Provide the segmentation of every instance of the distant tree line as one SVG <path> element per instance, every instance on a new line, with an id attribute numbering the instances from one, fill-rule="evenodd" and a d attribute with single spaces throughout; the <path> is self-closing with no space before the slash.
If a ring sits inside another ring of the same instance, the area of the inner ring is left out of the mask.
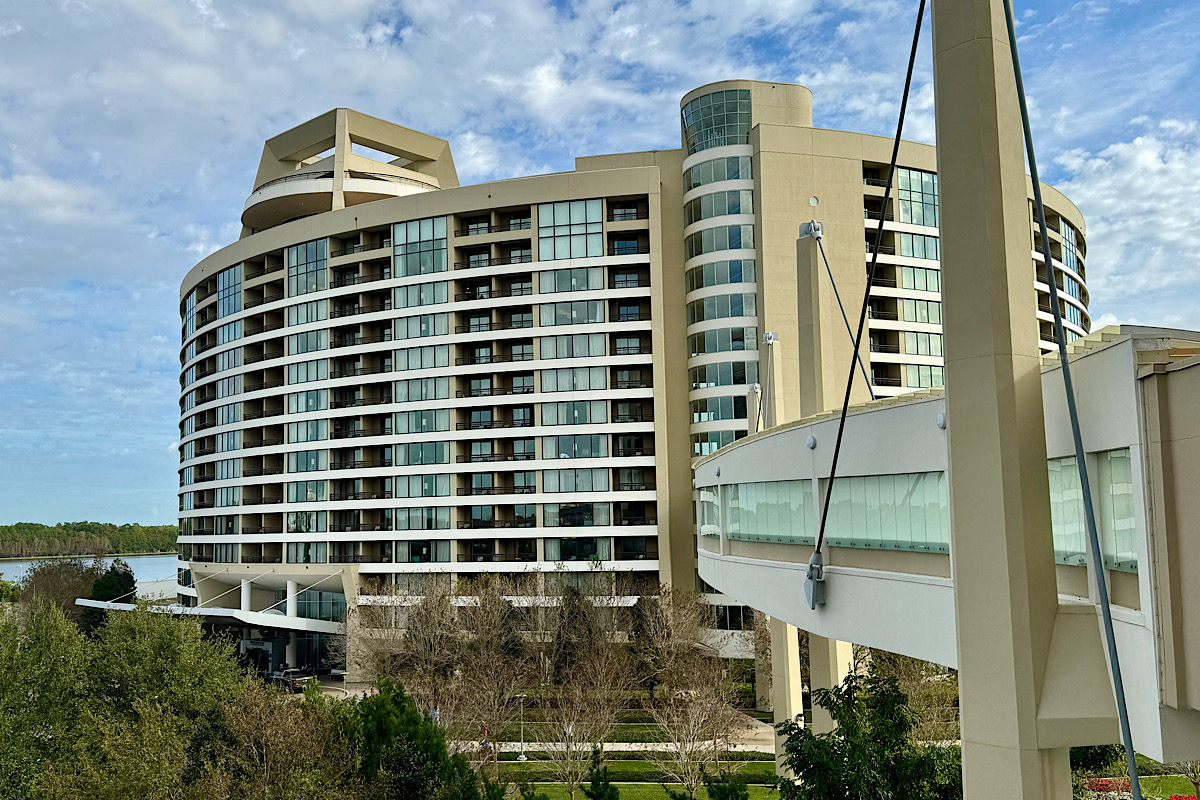
<path id="1" fill-rule="evenodd" d="M 145 526 L 136 524 L 119 525 L 84 521 L 80 522 L 64 522 L 51 526 L 35 523 L 18 523 L 11 525 L 0 525 L 0 558 L 70 555 L 96 555 L 169 552 L 174 550 L 177 531 L 176 525 Z"/>

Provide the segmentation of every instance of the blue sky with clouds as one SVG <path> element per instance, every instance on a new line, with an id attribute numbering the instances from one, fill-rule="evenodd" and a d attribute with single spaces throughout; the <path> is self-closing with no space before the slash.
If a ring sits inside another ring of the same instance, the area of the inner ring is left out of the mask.
<path id="1" fill-rule="evenodd" d="M 179 279 L 199 258 L 237 237 L 239 215 L 265 139 L 334 106 L 348 106 L 450 139 L 463 182 L 570 169 L 575 155 L 678 146 L 677 98 L 700 83 L 738 77 L 801 82 L 813 88 L 817 125 L 887 134 L 894 124 L 916 2 L 885 0 L 512 1 L 503 5 L 455 0 L 304 0 L 246 3 L 233 0 L 8 0 L 0 3 L 0 496 L 0 522 L 91 519 L 166 523 L 175 518 Z M 1200 328 L 1200 267 L 1190 233 L 1200 225 L 1200 69 L 1200 3 L 1086 0 L 1079 2 L 1017 2 L 1023 57 L 1043 175 L 1074 199 L 1087 217 L 1093 319 Z M 927 27 L 907 134 L 932 142 L 933 101 Z"/>

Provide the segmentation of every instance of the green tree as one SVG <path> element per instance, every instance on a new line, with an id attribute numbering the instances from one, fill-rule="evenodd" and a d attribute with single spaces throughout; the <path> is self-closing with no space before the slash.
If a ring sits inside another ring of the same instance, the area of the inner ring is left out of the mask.
<path id="1" fill-rule="evenodd" d="M 137 699 L 159 704 L 169 712 L 191 719 L 241 695 L 246 677 L 236 662 L 234 646 L 226 640 L 206 636 L 196 619 L 152 611 L 145 604 L 136 611 L 114 614 L 98 629 L 89 660 L 90 696 L 101 713 L 109 715 L 128 714 Z"/>
<path id="2" fill-rule="evenodd" d="M 587 800 L 619 800 L 620 795 L 618 787 L 611 782 L 608 769 L 604 763 L 601 751 L 598 747 L 593 747 L 591 759 L 591 766 L 588 778 L 589 784 L 581 787 L 581 791 Z"/>
<path id="3" fill-rule="evenodd" d="M 735 772 L 726 772 L 718 775 L 704 774 L 704 784 L 708 794 L 709 800 L 749 800 L 749 792 L 746 779 Z"/>
<path id="4" fill-rule="evenodd" d="M 65 617 L 61 609 L 44 598 L 36 596 L 18 605 L 12 613 L 0 614 L 0 800 L 21 800 L 28 797 L 32 783 L 42 765 L 64 758 L 79 730 L 79 709 L 87 694 L 87 642 L 76 626 Z"/>
<path id="5" fill-rule="evenodd" d="M 130 603 L 135 602 L 136 581 L 132 569 L 127 562 L 121 559 L 115 559 L 109 567 L 101 573 L 92 586 L 90 598 L 94 600 L 123 602 Z M 94 633 L 106 619 L 106 613 L 103 609 L 85 608 L 81 614 L 80 627 L 87 634 Z"/>
<path id="6" fill-rule="evenodd" d="M 910 736 L 918 720 L 894 678 L 850 675 L 841 686 L 831 690 L 821 689 L 813 692 L 813 701 L 829 712 L 837 727 L 829 733 L 817 734 L 792 720 L 776 726 L 785 737 L 785 764 L 800 781 L 780 784 L 782 800 L 813 800 L 829 798 L 859 798 L 863 800 L 919 800 L 961 797 L 961 778 L 949 775 L 936 748 L 916 745 Z"/>
<path id="7" fill-rule="evenodd" d="M 36 564 L 27 571 L 20 582 L 17 596 L 18 600 L 42 597 L 59 607 L 67 618 L 76 623 L 81 619 L 83 609 L 75 603 L 77 598 L 90 597 L 93 585 L 102 571 L 101 560 L 90 563 L 74 559 L 54 559 Z"/>
<path id="8" fill-rule="evenodd" d="M 354 739 L 358 747 L 360 771 L 368 789 L 369 796 L 389 800 L 479 800 L 478 780 L 462 755 L 449 756 L 443 730 L 419 711 L 415 703 L 401 687 L 388 681 L 380 681 L 375 692 L 359 701 L 353 723 Z"/>

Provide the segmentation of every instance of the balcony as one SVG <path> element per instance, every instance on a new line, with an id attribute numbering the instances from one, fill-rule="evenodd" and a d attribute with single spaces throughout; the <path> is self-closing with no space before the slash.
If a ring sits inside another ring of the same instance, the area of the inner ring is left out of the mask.
<path id="1" fill-rule="evenodd" d="M 329 466 L 331 470 L 358 469 L 371 468 L 391 467 L 393 463 L 389 460 L 375 459 L 363 459 L 359 460 L 351 460 L 336 462 L 331 462 Z"/>
<path id="2" fill-rule="evenodd" d="M 650 247 L 649 243 L 643 244 L 638 243 L 636 246 L 610 247 L 606 251 L 608 256 L 643 255 L 650 253 Z"/>
<path id="3" fill-rule="evenodd" d="M 892 321 L 897 321 L 899 317 L 898 313 L 893 311 L 887 311 L 873 308 L 869 310 L 869 317 L 872 319 L 876 319 Z"/>
<path id="4" fill-rule="evenodd" d="M 244 280 L 247 281 L 255 279 L 271 273 L 282 271 L 285 267 L 282 261 L 274 266 L 265 266 L 261 269 L 253 272 L 246 272 L 244 275 Z"/>
<path id="5" fill-rule="evenodd" d="M 456 423 L 456 430 L 482 430 L 532 427 L 534 423 L 532 419 L 528 420 L 514 420 L 506 421 L 502 420 L 480 421 L 460 422 Z"/>
<path id="6" fill-rule="evenodd" d="M 244 308 L 247 309 L 284 299 L 285 295 L 282 291 L 277 293 L 265 294 L 260 298 L 252 300 L 247 300 L 244 304 Z"/>
<path id="7" fill-rule="evenodd" d="M 483 300 L 514 297 L 531 295 L 533 292 L 531 286 L 520 286 L 507 290 L 499 290 L 483 289 L 473 292 L 459 293 L 454 296 L 455 302 L 464 302 L 478 300 Z M 526 263 L 525 262 L 512 262 L 510 263 Z"/>
<path id="8" fill-rule="evenodd" d="M 639 276 L 635 278 L 614 279 L 609 281 L 609 289 L 649 288 L 651 284 L 649 276 Z"/>
<path id="9" fill-rule="evenodd" d="M 279 534 L 284 532 L 281 526 L 257 526 L 259 527 L 244 526 L 241 532 L 244 534 Z M 265 560 L 251 563 L 279 563 L 279 557 L 274 557 L 275 561 Z M 249 563 L 247 558 L 243 556 L 243 561 Z M 264 557 L 269 559 L 271 557 Z"/>
<path id="10" fill-rule="evenodd" d="M 372 367 L 356 367 L 330 371 L 330 379 L 336 379 L 385 373 L 393 371 L 390 365 L 385 364 Z"/>
<path id="11" fill-rule="evenodd" d="M 390 522 L 377 524 L 365 523 L 330 524 L 328 528 L 329 532 L 384 532 L 393 530 L 392 524 Z"/>
<path id="12" fill-rule="evenodd" d="M 610 212 L 607 216 L 607 222 L 619 222 L 645 220 L 649 220 L 649 214 L 648 210 L 631 210 L 621 210 Z"/>
<path id="13" fill-rule="evenodd" d="M 284 471 L 282 467 L 260 468 L 247 468 L 242 470 L 243 477 L 258 477 L 263 476 L 283 474 Z"/>
<path id="14" fill-rule="evenodd" d="M 617 314 L 613 316 L 612 322 L 627 322 L 650 321 L 652 317 L 650 311 L 640 311 L 635 313 L 631 312 Z"/>
<path id="15" fill-rule="evenodd" d="M 659 556 L 658 550 L 635 551 L 628 551 L 616 550 L 614 560 L 621 561 L 646 560 L 657 560 Z"/>
<path id="16" fill-rule="evenodd" d="M 362 314 L 372 313 L 391 310 L 392 306 L 390 300 L 380 304 L 366 305 L 359 305 L 357 304 L 345 307 L 334 307 L 330 309 L 329 318 L 332 319 Z"/>
<path id="17" fill-rule="evenodd" d="M 522 453 L 502 454 L 482 454 L 460 455 L 456 457 L 456 463 L 488 463 L 512 461 L 518 461 L 535 460 L 535 455 L 531 453 Z"/>
<path id="18" fill-rule="evenodd" d="M 533 353 L 517 353 L 509 355 L 496 354 L 490 355 L 481 355 L 461 357 L 457 357 L 455 360 L 455 366 L 503 363 L 529 361 L 533 360 Z"/>
<path id="19" fill-rule="evenodd" d="M 623 380 L 614 380 L 612 383 L 612 388 L 617 389 L 636 389 L 653 388 L 653 383 L 651 379 L 625 379 Z"/>
<path id="20" fill-rule="evenodd" d="M 508 256 L 489 258 L 478 258 L 454 263 L 454 269 L 466 269 L 493 266 L 529 263 L 533 260 L 531 254 L 521 254 L 516 256 Z"/>
<path id="21" fill-rule="evenodd" d="M 330 498 L 331 501 L 376 500 L 393 498 L 393 492 L 389 490 L 381 491 L 361 491 L 337 493 L 331 493 Z"/>
<path id="22" fill-rule="evenodd" d="M 506 528 L 533 527 L 533 521 L 515 520 L 493 520 L 471 519 L 473 520 L 459 521 L 456 528 L 464 530 Z"/>
<path id="23" fill-rule="evenodd" d="M 497 322 L 473 323 L 466 325 L 459 325 L 455 327 L 455 334 L 510 330 L 515 329 L 533 328 L 532 318 L 527 320 L 514 320 L 507 322 Z"/>
<path id="24" fill-rule="evenodd" d="M 653 482 L 620 482 L 616 485 L 618 491 L 652 491 L 656 489 L 656 484 Z"/>
<path id="25" fill-rule="evenodd" d="M 526 394 L 530 394 L 534 392 L 533 386 L 517 386 L 508 388 L 502 387 L 481 388 L 464 390 L 456 390 L 456 398 L 466 398 L 500 396 Z"/>
<path id="26" fill-rule="evenodd" d="M 281 387 L 285 385 L 283 379 L 264 381 L 256 384 L 244 383 L 244 391 L 247 393 L 258 391 L 265 389 Z"/>
<path id="27" fill-rule="evenodd" d="M 241 563 L 248 564 L 278 564 L 283 562 L 281 556 L 258 556 L 250 555 L 241 557 Z"/>
<path id="28" fill-rule="evenodd" d="M 242 225 L 255 230 L 264 230 L 297 218 L 331 210 L 334 196 L 334 171 L 315 169 L 310 167 L 266 182 L 255 188 L 246 201 L 241 217 Z M 382 174 L 345 170 L 343 185 L 347 205 L 436 190 L 439 186 L 427 176 L 407 170 L 402 170 L 405 174 Z"/>
<path id="29" fill-rule="evenodd" d="M 657 525 L 657 520 L 655 515 L 645 515 L 643 516 L 620 517 L 613 520 L 613 524 L 617 526 L 636 526 Z"/>
<path id="30" fill-rule="evenodd" d="M 873 352 L 896 354 L 900 354 L 900 349 L 899 345 L 888 344 L 884 343 L 879 343 L 872 341 L 870 345 L 870 351 Z"/>
<path id="31" fill-rule="evenodd" d="M 877 251 L 881 254 L 894 255 L 896 254 L 896 250 L 894 246 L 880 246 Z M 869 254 L 875 251 L 875 248 L 873 247 L 871 242 L 864 242 L 866 253 Z"/>
<path id="32" fill-rule="evenodd" d="M 457 561 L 460 563 L 496 563 L 503 562 L 507 563 L 516 562 L 531 562 L 536 561 L 536 554 L 457 554 Z"/>
<path id="33" fill-rule="evenodd" d="M 629 423 L 652 422 L 654 418 L 653 412 L 643 412 L 639 413 L 613 413 L 611 420 L 614 423 Z"/>
<path id="34" fill-rule="evenodd" d="M 391 435 L 392 432 L 390 428 L 378 427 L 367 428 L 343 430 L 336 430 L 331 433 L 331 439 L 338 440 L 370 437 Z"/>
<path id="35" fill-rule="evenodd" d="M 615 451 L 618 457 L 628 457 L 653 456 L 655 452 L 653 447 L 638 447 L 634 448 L 619 448 Z"/>
<path id="36" fill-rule="evenodd" d="M 367 336 L 359 335 L 335 338 L 330 345 L 331 349 L 378 343 L 392 341 L 390 330 L 386 333 L 373 336 Z"/>
<path id="37" fill-rule="evenodd" d="M 268 410 L 252 412 L 245 412 L 243 415 L 243 420 L 249 421 L 283 415 L 284 411 L 281 409 L 273 410 Z"/>
<path id="38" fill-rule="evenodd" d="M 393 241 L 389 238 L 385 238 L 379 243 L 354 244 L 340 250 L 331 250 L 328 255 L 332 258 L 360 253 L 378 249 L 382 249 L 391 247 Z"/>
<path id="39" fill-rule="evenodd" d="M 894 215 L 892 211 L 883 212 L 876 210 L 868 209 L 864 209 L 864 215 L 865 219 L 876 220 L 883 219 L 887 221 L 894 221 Z"/>
<path id="40" fill-rule="evenodd" d="M 903 385 L 900 378 L 887 377 L 883 376 L 872 376 L 872 382 L 874 386 L 889 387 L 899 387 Z"/>
<path id="41" fill-rule="evenodd" d="M 638 355 L 651 354 L 652 350 L 650 345 L 637 345 L 635 346 L 618 346 L 613 348 L 612 355 Z"/>
<path id="42" fill-rule="evenodd" d="M 495 225 L 472 225 L 467 228 L 461 229 L 455 231 L 455 236 L 462 237 L 502 232 L 531 230 L 531 219 L 521 219 Z"/>
<path id="43" fill-rule="evenodd" d="M 242 445 L 246 449 L 251 449 L 255 448 L 280 445 L 284 443 L 283 437 L 271 437 L 269 438 L 264 438 L 256 442 L 247 442 Z"/>
<path id="44" fill-rule="evenodd" d="M 330 409 L 342 409 L 385 404 L 389 404 L 393 402 L 393 398 L 389 395 L 385 395 L 379 398 L 375 399 L 356 398 L 352 400 L 331 400 L 329 405 Z"/>
<path id="45" fill-rule="evenodd" d="M 887 183 L 886 179 L 865 177 L 863 179 L 864 185 L 880 187 L 886 187 Z"/>

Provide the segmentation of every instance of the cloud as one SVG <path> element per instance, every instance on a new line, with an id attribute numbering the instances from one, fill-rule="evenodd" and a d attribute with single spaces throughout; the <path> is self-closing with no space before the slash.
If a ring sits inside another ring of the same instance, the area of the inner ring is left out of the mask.
<path id="1" fill-rule="evenodd" d="M 1200 309 L 1195 301 L 1200 294 L 1200 270 L 1194 246 L 1194 231 L 1200 227 L 1200 211 L 1195 200 L 1196 187 L 1200 185 L 1200 124 L 1195 120 L 1166 119 L 1154 124 L 1145 121 L 1146 131 L 1131 140 L 1112 144 L 1095 151 L 1078 148 L 1064 152 L 1055 160 L 1068 177 L 1058 187 L 1076 202 L 1088 222 L 1087 276 L 1093 308 L 1103 309 L 1104 317 L 1127 322 L 1136 319 L 1162 324 L 1200 328 Z"/>
<path id="2" fill-rule="evenodd" d="M 174 507 L 176 462 L 166 449 L 177 437 L 178 281 L 198 259 L 238 237 L 240 213 L 265 139 L 333 107 L 346 106 L 448 139 L 466 183 L 571 169 L 575 156 L 679 146 L 678 99 L 695 86 L 726 78 L 797 79 L 813 87 L 816 124 L 885 135 L 894 131 L 915 8 L 905 0 L 513 0 L 502 8 L 470 0 L 306 0 L 279 2 L 115 0 L 107 3 L 8 3 L 0 17 L 0 331 L 0 516 L 54 521 L 55 515 L 162 522 L 157 511 Z M 1022 18 L 1022 51 L 1041 160 L 1088 216 L 1093 311 L 1154 322 L 1186 315 L 1163 282 L 1179 280 L 1190 303 L 1198 296 L 1178 227 L 1195 223 L 1157 192 L 1174 197 L 1194 174 L 1196 73 L 1200 68 L 1200 4 L 1143 4 L 1131 15 L 1121 0 L 1105 0 L 1070 13 L 1043 3 Z M 906 128 L 907 138 L 934 140 L 929 23 L 925 26 Z M 1130 233 L 1130 214 L 1148 233 Z M 1125 196 L 1113 186 L 1134 180 Z"/>

